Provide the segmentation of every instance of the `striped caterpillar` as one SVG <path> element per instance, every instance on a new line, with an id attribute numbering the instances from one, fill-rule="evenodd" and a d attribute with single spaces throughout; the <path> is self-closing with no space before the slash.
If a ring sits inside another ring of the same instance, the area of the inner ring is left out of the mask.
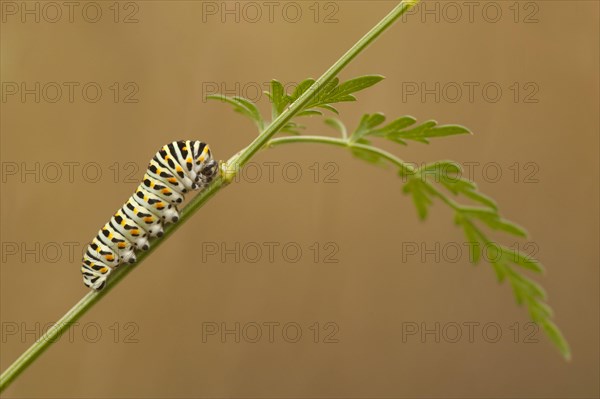
<path id="1" fill-rule="evenodd" d="M 218 162 L 212 159 L 211 152 L 208 145 L 199 141 L 176 141 L 162 147 L 151 160 L 142 181 L 134 193 L 101 229 L 86 250 L 81 269 L 84 285 L 98 291 L 104 288 L 108 277 L 113 270 L 123 263 L 134 263 L 136 259 L 135 250 L 146 250 L 150 247 L 148 238 L 162 236 L 164 224 L 177 222 L 179 218 L 177 206 L 183 202 L 185 193 L 191 190 L 202 190 L 218 173 Z"/>

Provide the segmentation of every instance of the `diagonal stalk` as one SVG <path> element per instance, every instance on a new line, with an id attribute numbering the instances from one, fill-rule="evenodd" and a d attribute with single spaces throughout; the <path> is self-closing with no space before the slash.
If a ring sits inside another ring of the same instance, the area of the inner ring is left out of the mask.
<path id="1" fill-rule="evenodd" d="M 152 240 L 150 250 L 139 254 L 136 264 L 122 267 L 112 273 L 109 284 L 101 292 L 89 292 L 52 327 L 45 333 L 10 366 L 0 376 L 0 392 L 4 391 L 10 384 L 74 323 L 88 311 L 102 298 L 106 295 L 127 275 L 145 259 L 178 228 L 184 223 L 217 192 L 231 182 L 239 170 L 291 119 L 307 104 L 318 95 L 318 88 L 323 87 L 334 79 L 344 67 L 348 64 L 403 14 L 419 0 L 403 0 L 386 16 L 357 42 L 324 73 L 310 88 L 268 125 L 252 143 L 230 159 L 221 165 L 222 175 L 203 191 L 193 198 L 190 202 L 181 212 L 180 219 L 176 224 L 167 226 L 163 236 Z"/>

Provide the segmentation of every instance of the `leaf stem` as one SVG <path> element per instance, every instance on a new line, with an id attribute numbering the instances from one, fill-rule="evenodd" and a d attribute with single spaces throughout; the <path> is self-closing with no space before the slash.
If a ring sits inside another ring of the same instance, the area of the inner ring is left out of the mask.
<path id="1" fill-rule="evenodd" d="M 91 309 L 95 303 L 105 296 L 127 275 L 136 268 L 157 248 L 180 227 L 201 207 L 216 193 L 231 182 L 237 173 L 269 140 L 275 134 L 307 104 L 318 94 L 318 90 L 312 90 L 321 87 L 335 78 L 337 74 L 403 14 L 419 1 L 413 0 L 403 0 L 385 17 L 356 43 L 321 76 L 308 90 L 286 109 L 260 133 L 258 137 L 248 146 L 221 165 L 222 175 L 216 179 L 208 187 L 193 198 L 190 202 L 181 212 L 179 221 L 175 224 L 167 226 L 162 237 L 152 240 L 151 247 L 148 251 L 139 253 L 135 264 L 124 266 L 116 270 L 111 275 L 110 282 L 101 292 L 89 292 L 73 307 L 51 328 L 47 331 L 9 367 L 0 376 L 0 392 L 4 391 L 9 385 L 75 322 Z"/>
<path id="2" fill-rule="evenodd" d="M 413 174 L 416 169 L 396 156 L 386 151 L 376 147 L 364 144 L 354 142 L 344 139 L 314 135 L 309 136 L 299 136 L 279 137 L 271 140 L 267 143 L 266 147 L 273 147 L 285 144 L 296 143 L 316 143 L 327 144 L 344 147 L 351 149 L 357 149 L 369 152 L 380 156 L 398 167 L 407 173 Z"/>

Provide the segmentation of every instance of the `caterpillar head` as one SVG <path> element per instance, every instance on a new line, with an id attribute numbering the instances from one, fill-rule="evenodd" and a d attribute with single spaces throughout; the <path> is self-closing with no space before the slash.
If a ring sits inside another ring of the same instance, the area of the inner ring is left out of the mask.
<path id="1" fill-rule="evenodd" d="M 211 159 L 203 164 L 201 169 L 196 178 L 196 182 L 203 185 L 210 183 L 213 179 L 219 172 L 219 166 L 217 160 Z"/>

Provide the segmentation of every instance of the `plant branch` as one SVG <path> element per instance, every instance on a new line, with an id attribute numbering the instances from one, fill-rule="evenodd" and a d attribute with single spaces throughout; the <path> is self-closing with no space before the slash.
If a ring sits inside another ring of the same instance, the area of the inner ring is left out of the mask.
<path id="1" fill-rule="evenodd" d="M 0 392 L 4 391 L 10 384 L 74 323 L 93 307 L 99 300 L 105 296 L 127 275 L 136 268 L 216 193 L 231 182 L 237 173 L 269 140 L 275 134 L 307 104 L 318 94 L 318 88 L 332 81 L 340 71 L 411 7 L 419 0 L 403 0 L 385 17 L 356 43 L 323 74 L 308 90 L 286 109 L 260 133 L 258 137 L 248 146 L 221 165 L 222 175 L 216 179 L 204 190 L 194 197 L 190 202 L 181 212 L 179 222 L 165 227 L 164 235 L 151 241 L 151 247 L 148 251 L 139 253 L 135 264 L 124 266 L 111 273 L 110 283 L 100 292 L 89 292 L 73 307 L 51 328 L 45 333 L 9 367 L 0 376 Z"/>
<path id="2" fill-rule="evenodd" d="M 552 311 L 544 302 L 546 295 L 542 288 L 534 282 L 519 273 L 510 266 L 509 262 L 539 273 L 543 273 L 543 268 L 538 262 L 508 248 L 497 244 L 491 241 L 482 230 L 478 228 L 471 218 L 478 217 L 472 212 L 480 212 L 489 216 L 492 209 L 484 207 L 473 207 L 460 204 L 438 189 L 417 170 L 392 154 L 368 144 L 357 143 L 347 138 L 337 138 L 322 136 L 292 136 L 288 137 L 280 137 L 270 140 L 267 144 L 267 148 L 293 143 L 318 143 L 344 147 L 350 150 L 356 149 L 376 155 L 380 159 L 387 160 L 398 167 L 401 175 L 418 181 L 425 186 L 429 194 L 438 198 L 453 210 L 464 229 L 469 230 L 474 237 L 467 236 L 470 246 L 482 244 L 495 249 L 497 256 L 491 256 L 489 261 L 496 273 L 499 281 L 508 278 L 515 294 L 518 304 L 524 304 L 528 309 L 533 322 L 539 324 L 567 361 L 571 359 L 571 353 L 569 345 L 557 326 L 551 321 Z M 525 232 L 518 227 L 505 220 L 498 220 L 502 228 L 511 233 L 525 236 Z M 477 263 L 480 255 L 471 251 L 472 262 Z M 497 209 L 493 208 L 492 215 L 496 216 Z M 492 225 L 492 229 L 500 227 Z M 476 247 L 472 251 L 479 251 Z"/>

